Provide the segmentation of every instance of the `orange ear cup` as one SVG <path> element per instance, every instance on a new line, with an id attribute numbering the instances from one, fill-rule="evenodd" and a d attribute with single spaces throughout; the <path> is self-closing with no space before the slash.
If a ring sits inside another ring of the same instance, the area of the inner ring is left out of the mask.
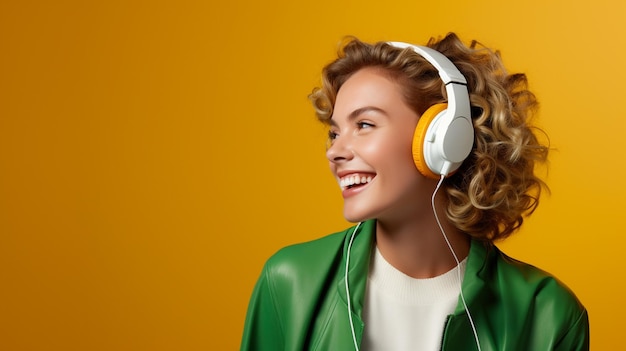
<path id="1" fill-rule="evenodd" d="M 424 145 L 427 129 L 436 116 L 447 108 L 447 104 L 443 103 L 439 103 L 432 106 L 423 113 L 419 119 L 414 134 L 412 145 L 412 151 L 414 163 L 421 174 L 429 178 L 435 179 L 439 179 L 440 176 L 431 171 L 426 162 L 424 155 Z"/>

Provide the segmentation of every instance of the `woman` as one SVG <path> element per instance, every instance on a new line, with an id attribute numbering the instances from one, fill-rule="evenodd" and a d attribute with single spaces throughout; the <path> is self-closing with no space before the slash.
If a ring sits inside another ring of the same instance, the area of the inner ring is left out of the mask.
<path id="1" fill-rule="evenodd" d="M 527 87 L 525 74 L 507 74 L 497 53 L 473 43 L 467 48 L 454 33 L 439 40 L 431 39 L 425 48 L 401 43 L 366 44 L 354 38 L 344 45 L 337 59 L 323 69 L 323 84 L 310 95 L 318 118 L 329 127 L 328 161 L 342 191 L 345 218 L 358 225 L 314 241 L 284 248 L 269 259 L 251 297 L 241 348 L 246 350 L 589 350 L 589 329 L 587 312 L 571 291 L 550 274 L 504 255 L 493 243 L 515 232 L 538 204 L 543 183 L 534 173 L 535 163 L 546 161 L 548 147 L 540 144 L 529 121 L 537 102 Z"/>

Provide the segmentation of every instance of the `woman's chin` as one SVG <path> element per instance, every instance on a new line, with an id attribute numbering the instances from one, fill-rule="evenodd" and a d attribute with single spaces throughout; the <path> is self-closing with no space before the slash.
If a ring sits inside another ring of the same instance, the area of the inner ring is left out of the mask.
<path id="1" fill-rule="evenodd" d="M 349 222 L 354 223 L 363 222 L 365 221 L 373 218 L 373 216 L 368 216 L 367 214 L 359 213 L 355 213 L 351 211 L 346 211 L 344 208 L 344 218 Z"/>

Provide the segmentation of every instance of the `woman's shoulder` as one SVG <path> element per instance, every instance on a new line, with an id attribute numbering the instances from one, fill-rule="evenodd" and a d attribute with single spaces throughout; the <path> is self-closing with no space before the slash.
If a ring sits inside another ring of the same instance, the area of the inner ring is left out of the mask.
<path id="1" fill-rule="evenodd" d="M 491 261 L 493 266 L 486 275 L 492 288 L 503 302 L 507 300 L 507 304 L 515 304 L 532 310 L 535 315 L 546 321 L 551 317 L 571 321 L 576 321 L 582 318 L 586 318 L 586 309 L 573 291 L 562 281 L 554 275 L 536 266 L 511 257 L 504 253 L 494 246 L 493 259 Z"/>
<path id="2" fill-rule="evenodd" d="M 500 250 L 494 247 L 496 258 L 496 269 L 495 273 L 501 281 L 505 281 L 509 287 L 521 289 L 522 291 L 527 290 L 535 294 L 543 294 L 555 296 L 562 300 L 579 303 L 573 291 L 563 282 L 553 274 L 534 265 L 511 257 Z"/>
<path id="3" fill-rule="evenodd" d="M 326 275 L 336 265 L 342 253 L 346 235 L 349 229 L 343 231 L 329 234 L 317 239 L 287 246 L 280 249 L 267 260 L 264 269 L 265 273 L 273 280 L 279 280 L 282 278 L 292 281 L 301 279 L 314 279 L 315 276 L 321 277 Z"/>
<path id="4" fill-rule="evenodd" d="M 542 340 L 547 337 L 556 338 L 550 342 L 561 345 L 569 345 L 562 349 L 574 349 L 579 350 L 588 349 L 589 317 L 586 309 L 573 291 L 562 281 L 552 274 L 531 264 L 512 258 L 494 247 L 490 260 L 492 267 L 485 270 L 484 275 L 490 286 L 494 298 L 500 301 L 498 310 L 504 315 L 513 316 L 513 320 L 524 321 L 537 340 Z"/>

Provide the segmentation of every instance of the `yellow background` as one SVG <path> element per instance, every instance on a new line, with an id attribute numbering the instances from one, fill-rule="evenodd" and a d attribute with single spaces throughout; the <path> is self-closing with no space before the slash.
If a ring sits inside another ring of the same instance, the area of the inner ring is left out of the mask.
<path id="1" fill-rule="evenodd" d="M 464 1 L 250 1 L 3 1 L 0 7 L 0 350 L 237 350 L 248 298 L 265 259 L 282 246 L 318 237 L 347 227 L 341 215 L 341 199 L 324 159 L 325 130 L 316 122 L 306 96 L 318 82 L 321 67 L 333 58 L 337 42 L 348 33 L 366 40 L 400 40 L 423 44 L 430 37 L 455 31 L 466 41 L 476 39 L 501 50 L 509 70 L 526 72 L 542 104 L 539 122 L 548 133 L 555 150 L 546 179 L 553 190 L 521 232 L 501 245 L 506 252 L 554 273 L 573 289 L 590 311 L 593 350 L 612 350 L 623 345 L 624 248 L 623 210 L 626 191 L 623 185 L 626 117 L 623 108 L 626 53 L 626 2 L 600 0 L 583 2 L 534 0 L 509 2 L 500 0 Z"/>

